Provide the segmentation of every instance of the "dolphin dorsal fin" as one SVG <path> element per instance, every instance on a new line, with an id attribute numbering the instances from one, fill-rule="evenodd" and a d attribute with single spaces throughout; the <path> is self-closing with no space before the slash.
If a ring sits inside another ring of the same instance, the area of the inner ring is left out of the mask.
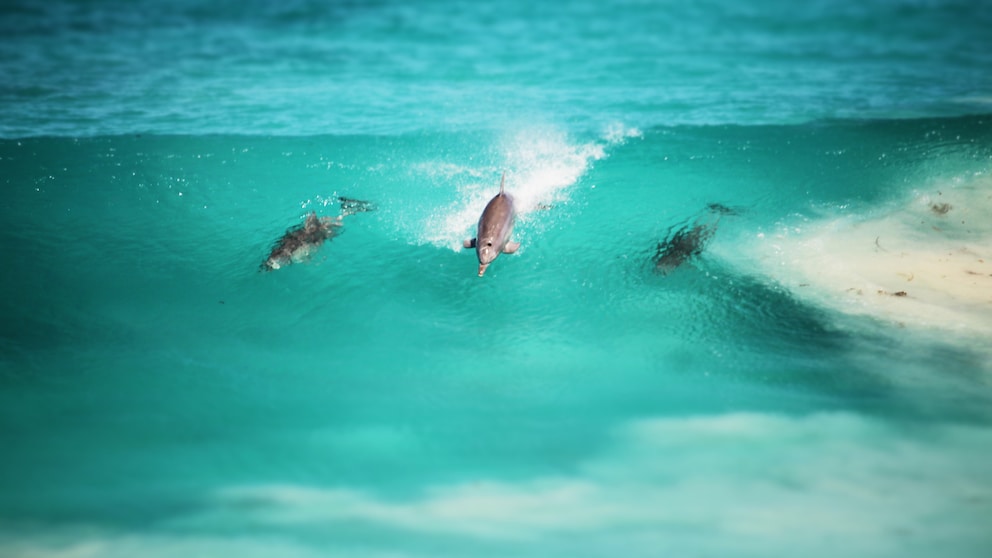
<path id="1" fill-rule="evenodd" d="M 504 170 L 501 177 L 500 190 L 499 195 L 504 195 L 504 193 L 505 171 Z"/>
<path id="2" fill-rule="evenodd" d="M 315 228 L 319 223 L 317 215 L 315 211 L 311 211 L 307 216 L 305 220 L 304 227 L 309 229 L 310 228 Z"/>

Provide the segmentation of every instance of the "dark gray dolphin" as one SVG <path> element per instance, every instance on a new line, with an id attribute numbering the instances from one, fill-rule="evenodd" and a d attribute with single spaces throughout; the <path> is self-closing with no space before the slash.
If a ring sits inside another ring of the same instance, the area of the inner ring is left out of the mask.
<path id="1" fill-rule="evenodd" d="M 499 193 L 489 201 L 479 220 L 477 234 L 475 238 L 465 240 L 463 244 L 465 248 L 475 248 L 479 263 L 478 276 L 482 278 L 488 266 L 492 262 L 502 253 L 513 253 L 519 248 L 520 244 L 509 240 L 514 225 L 515 213 L 513 198 L 504 191 L 505 171 L 502 176 Z"/>
<path id="2" fill-rule="evenodd" d="M 654 257 L 655 270 L 665 275 L 671 272 L 691 258 L 700 254 L 709 240 L 714 236 L 722 215 L 735 215 L 736 211 L 720 204 L 708 204 L 709 213 L 698 218 L 691 224 L 685 225 L 673 231 L 674 227 L 670 229 L 664 240 L 658 243 Z"/>
<path id="3" fill-rule="evenodd" d="M 342 226 L 344 217 L 355 213 L 374 210 L 375 206 L 367 202 L 343 197 L 339 199 L 342 209 L 342 215 L 333 218 L 326 216 L 320 217 L 314 212 L 308 214 L 303 224 L 288 229 L 282 237 L 274 244 L 267 258 L 260 266 L 260 271 L 273 271 L 292 264 L 308 260 L 324 242 L 339 234 Z"/>
<path id="4" fill-rule="evenodd" d="M 662 241 L 658 243 L 654 259 L 656 271 L 666 275 L 684 263 L 690 258 L 701 253 L 705 244 L 713 235 L 715 231 L 715 225 L 704 223 L 697 223 L 691 226 L 686 225 L 672 232 Z"/>
<path id="5" fill-rule="evenodd" d="M 310 212 L 303 224 L 289 229 L 273 246 L 269 255 L 259 268 L 263 271 L 272 271 L 296 263 L 307 260 L 322 245 L 324 241 L 333 237 L 342 225 L 341 218 L 318 217 L 316 212 Z"/>

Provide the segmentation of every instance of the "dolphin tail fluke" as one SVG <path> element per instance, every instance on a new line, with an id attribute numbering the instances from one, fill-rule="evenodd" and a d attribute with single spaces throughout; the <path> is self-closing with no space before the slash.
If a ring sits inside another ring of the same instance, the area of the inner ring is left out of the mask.
<path id="1" fill-rule="evenodd" d="M 338 199 L 341 205 L 342 217 L 357 213 L 373 211 L 377 209 L 376 205 L 370 202 L 346 197 L 339 197 Z"/>
<path id="2" fill-rule="evenodd" d="M 503 253 L 508 254 L 512 254 L 516 252 L 520 246 L 520 242 L 507 242 L 503 250 Z"/>
<path id="3" fill-rule="evenodd" d="M 473 238 L 469 239 L 465 239 L 463 242 L 463 247 L 467 249 L 470 248 L 475 248 L 476 246 L 477 239 L 476 238 Z"/>
<path id="4" fill-rule="evenodd" d="M 712 212 L 719 215 L 737 215 L 740 213 L 738 211 L 732 208 L 720 203 L 707 203 L 707 208 Z"/>

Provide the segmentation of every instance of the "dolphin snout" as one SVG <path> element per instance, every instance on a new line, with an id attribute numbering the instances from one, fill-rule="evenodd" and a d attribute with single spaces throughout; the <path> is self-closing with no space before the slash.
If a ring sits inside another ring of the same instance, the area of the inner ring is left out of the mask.
<path id="1" fill-rule="evenodd" d="M 483 277 L 486 270 L 489 264 L 487 263 L 480 263 L 478 271 L 478 275 L 479 277 Z"/>

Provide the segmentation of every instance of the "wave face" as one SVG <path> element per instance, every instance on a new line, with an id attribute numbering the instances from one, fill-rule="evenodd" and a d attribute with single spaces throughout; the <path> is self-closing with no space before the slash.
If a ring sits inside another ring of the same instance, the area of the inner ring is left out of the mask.
<path id="1" fill-rule="evenodd" d="M 837 539 L 855 556 L 987 556 L 992 549 L 992 390 L 992 223 L 989 12 L 966 2 L 753 2 L 486 3 L 476 2 L 188 2 L 13 2 L 0 13 L 0 99 L 0 181 L 6 200 L 0 207 L 0 443 L 0 556 L 327 556 L 481 557 L 834 556 Z M 479 279 L 474 251 L 461 248 L 503 175 L 517 205 L 516 254 L 500 256 Z M 342 220 L 336 234 L 300 261 L 271 272 L 258 271 L 274 243 L 312 214 Z M 373 212 L 345 212 L 339 197 L 370 202 Z"/>

